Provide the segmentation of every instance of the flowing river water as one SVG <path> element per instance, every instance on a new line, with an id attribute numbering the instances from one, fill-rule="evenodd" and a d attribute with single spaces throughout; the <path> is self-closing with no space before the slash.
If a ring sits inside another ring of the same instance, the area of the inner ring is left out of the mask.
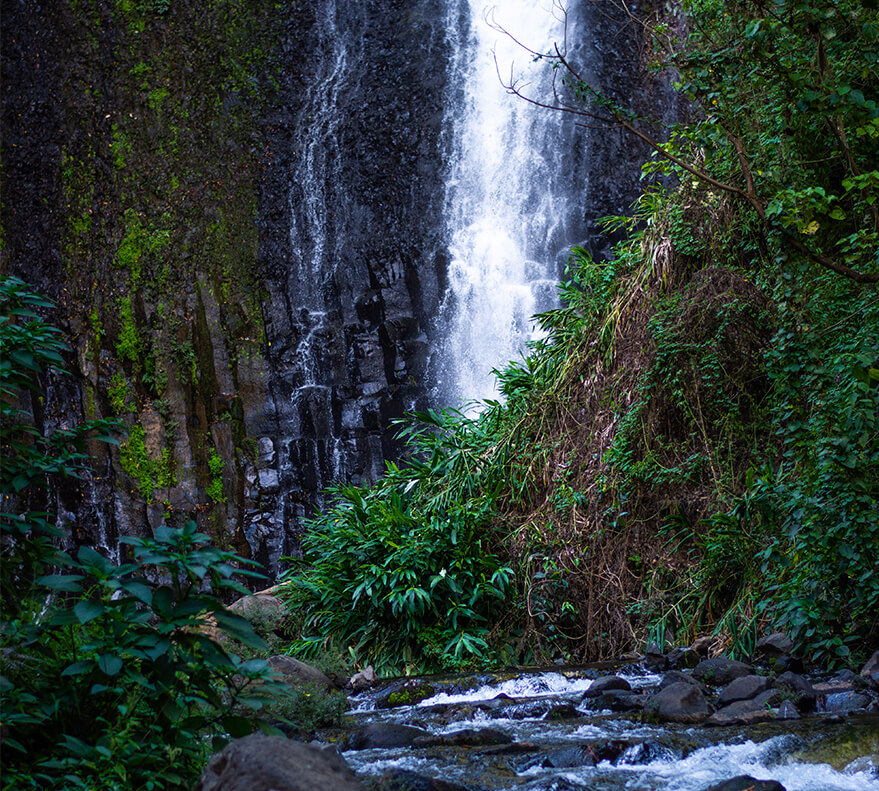
<path id="1" fill-rule="evenodd" d="M 519 791 L 660 791 L 700 791 L 740 775 L 779 782 L 786 791 L 879 791 L 879 715 L 862 712 L 846 715 L 812 714 L 795 721 L 779 721 L 747 726 L 718 726 L 646 723 L 640 716 L 602 710 L 583 695 L 600 673 L 593 669 L 550 669 L 512 676 L 488 675 L 426 680 L 430 687 L 414 686 L 431 694 L 414 704 L 385 708 L 381 701 L 387 698 L 387 686 L 352 697 L 351 715 L 357 727 L 379 733 L 413 726 L 427 732 L 411 746 L 351 749 L 342 753 L 351 767 L 365 779 L 392 772 L 406 778 L 408 772 L 450 783 L 455 789 L 515 789 Z M 633 664 L 617 671 L 638 692 L 657 685 L 661 677 Z M 442 789 L 443 785 L 411 785 L 418 788 Z"/>

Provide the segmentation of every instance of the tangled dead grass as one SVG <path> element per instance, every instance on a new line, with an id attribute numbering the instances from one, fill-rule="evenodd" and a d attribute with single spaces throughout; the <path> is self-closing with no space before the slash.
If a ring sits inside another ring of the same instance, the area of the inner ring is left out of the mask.
<path id="1" fill-rule="evenodd" d="M 586 333 L 564 363 L 555 385 L 532 406 L 533 450 L 529 473 L 537 483 L 527 505 L 517 509 L 509 547 L 525 588 L 528 627 L 521 644 L 529 643 L 536 658 L 547 658 L 556 648 L 550 637 L 563 636 L 574 657 L 587 661 L 605 659 L 644 645 L 652 617 L 672 605 L 694 576 L 699 557 L 685 547 L 673 547 L 661 529 L 670 517 L 681 515 L 694 525 L 721 506 L 739 488 L 752 461 L 754 436 L 766 431 L 760 424 L 760 404 L 769 387 L 761 360 L 771 334 L 768 301 L 756 287 L 734 271 L 720 266 L 698 267 L 686 256 L 677 254 L 669 237 L 656 232 L 645 240 L 641 268 L 631 274 L 601 324 Z M 658 307 L 676 297 L 665 323 L 666 336 L 680 341 L 674 361 L 660 361 L 655 328 Z M 718 376 L 708 384 L 695 349 L 710 347 Z M 648 463 L 656 470 L 678 471 L 663 484 L 636 470 Z M 673 367 L 674 388 L 659 375 L 662 364 Z M 620 462 L 619 440 L 627 445 L 625 463 Z M 684 468 L 693 459 L 700 460 L 688 474 Z"/>

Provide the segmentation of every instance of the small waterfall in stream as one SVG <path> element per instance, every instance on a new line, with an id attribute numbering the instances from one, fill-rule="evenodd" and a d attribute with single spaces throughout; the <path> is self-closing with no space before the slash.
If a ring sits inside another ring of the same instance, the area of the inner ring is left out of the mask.
<path id="1" fill-rule="evenodd" d="M 577 147 L 577 131 L 567 117 L 525 102 L 504 88 L 514 82 L 542 102 L 553 103 L 552 70 L 524 48 L 545 54 L 577 33 L 553 0 L 509 0 L 486 12 L 482 0 L 449 0 L 447 27 L 453 40 L 451 68 L 448 133 L 451 158 L 445 184 L 444 231 L 449 250 L 449 287 L 439 320 L 443 342 L 439 376 L 441 396 L 451 402 L 495 397 L 496 392 L 492 370 L 518 357 L 537 330 L 531 316 L 557 305 L 556 289 L 565 256 L 575 236 L 576 216 L 580 201 L 574 186 L 572 155 Z"/>

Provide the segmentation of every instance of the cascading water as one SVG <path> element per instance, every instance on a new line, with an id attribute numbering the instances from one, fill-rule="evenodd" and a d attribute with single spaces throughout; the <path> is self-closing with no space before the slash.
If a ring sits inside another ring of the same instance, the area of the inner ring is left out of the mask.
<path id="1" fill-rule="evenodd" d="M 438 376 L 440 396 L 452 401 L 491 398 L 496 394 L 492 369 L 518 357 L 537 330 L 531 316 L 555 306 L 557 284 L 564 256 L 578 233 L 576 211 L 581 200 L 574 194 L 572 158 L 577 131 L 565 117 L 532 105 L 510 93 L 504 86 L 516 81 L 526 85 L 527 93 L 549 103 L 552 99 L 552 71 L 523 47 L 545 53 L 575 33 L 553 0 L 508 0 L 489 12 L 483 11 L 483 0 L 449 0 L 448 28 L 453 44 L 450 113 L 448 129 L 451 165 L 447 174 L 444 219 L 449 255 L 449 285 L 439 322 L 444 339 Z"/>

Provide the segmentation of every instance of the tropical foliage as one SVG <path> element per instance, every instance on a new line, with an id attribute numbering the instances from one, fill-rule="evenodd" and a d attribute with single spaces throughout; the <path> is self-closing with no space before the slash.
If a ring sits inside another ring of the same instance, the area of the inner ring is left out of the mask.
<path id="1" fill-rule="evenodd" d="M 22 281 L 10 277 L 0 282 L 0 444 L 3 460 L 0 487 L 2 502 L 0 662 L 4 772 L 2 788 L 189 789 L 212 743 L 247 732 L 260 724 L 258 712 L 274 685 L 264 660 L 243 660 L 228 651 L 206 628 L 206 617 L 214 620 L 215 629 L 251 646 L 263 645 L 246 620 L 225 610 L 219 597 L 226 591 L 247 592 L 236 577 L 254 575 L 249 562 L 214 547 L 191 523 L 181 528 L 159 527 L 152 538 L 122 538 L 131 551 L 127 560 L 116 564 L 92 547 L 72 547 L 70 533 L 52 524 L 46 512 L 27 510 L 54 477 L 80 475 L 86 463 L 85 438 L 97 435 L 110 442 L 119 426 L 102 420 L 44 435 L 35 415 L 48 370 L 60 376 L 67 348 L 59 330 L 46 323 L 38 313 L 51 307 L 48 301 L 30 292 Z"/>
<path id="2" fill-rule="evenodd" d="M 290 576 L 315 632 L 367 657 L 405 666 L 419 657 L 447 663 L 452 645 L 473 657 L 601 657 L 653 639 L 684 640 L 705 628 L 746 653 L 762 628 L 783 626 L 809 657 L 833 664 L 876 644 L 879 589 L 874 555 L 879 542 L 879 221 L 879 9 L 866 3 L 696 0 L 646 23 L 652 68 L 671 77 L 689 103 L 691 117 L 664 138 L 659 126 L 619 106 L 580 77 L 562 48 L 541 56 L 559 76 L 555 98 L 522 97 L 577 116 L 592 127 L 625 128 L 654 149 L 644 172 L 676 186 L 647 189 L 630 217 L 608 218 L 608 225 L 628 231 L 611 261 L 594 261 L 585 250 L 575 248 L 561 293 L 564 307 L 538 317 L 547 337 L 498 374 L 505 403 L 491 402 L 472 420 L 453 413 L 417 417 L 410 434 L 412 457 L 372 488 L 336 490 L 336 509 L 318 519 L 305 547 L 313 566 Z M 457 613 L 456 628 L 489 643 L 454 644 L 451 625 L 438 642 L 445 654 L 424 650 L 446 611 Z M 460 597 L 438 572 L 469 568 L 458 584 L 472 596 L 463 624 Z"/>

